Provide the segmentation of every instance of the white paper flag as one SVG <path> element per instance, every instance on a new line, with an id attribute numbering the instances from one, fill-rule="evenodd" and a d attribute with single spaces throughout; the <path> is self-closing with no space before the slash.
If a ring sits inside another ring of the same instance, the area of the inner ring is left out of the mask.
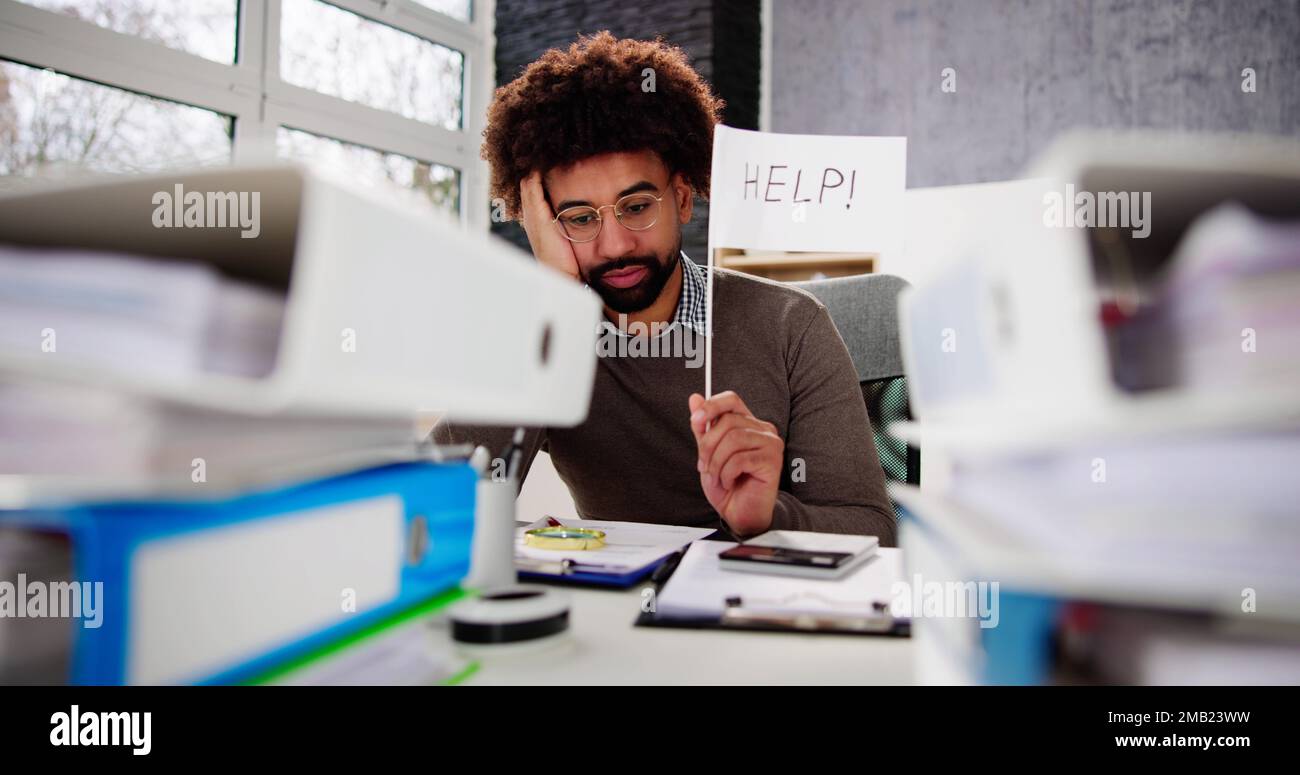
<path id="1" fill-rule="evenodd" d="M 707 317 L 705 351 L 705 397 L 712 396 L 712 366 L 713 262 L 718 248 L 740 248 L 782 251 L 871 253 L 896 257 L 901 253 L 904 222 L 903 197 L 906 181 L 906 138 L 777 134 L 735 129 L 720 124 L 715 126 L 709 204 Z"/>
<path id="2" fill-rule="evenodd" d="M 709 206 L 709 250 L 725 247 L 785 251 L 897 253 L 902 248 L 903 209 L 906 169 L 906 138 L 777 134 L 740 130 L 720 125 L 715 128 Z"/>

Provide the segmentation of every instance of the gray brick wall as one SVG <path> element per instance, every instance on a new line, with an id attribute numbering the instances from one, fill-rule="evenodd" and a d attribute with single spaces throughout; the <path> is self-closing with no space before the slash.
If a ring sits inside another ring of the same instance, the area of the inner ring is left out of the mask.
<path id="1" fill-rule="evenodd" d="M 1080 127 L 1242 131 L 1296 136 L 1300 122 L 1300 1 L 1279 0 L 773 0 L 772 131 L 820 134 L 906 135 L 909 139 L 908 187 L 992 181 L 1016 177 L 1061 131 Z M 957 93 L 940 92 L 941 71 L 950 66 L 957 72 Z M 1243 94 L 1241 70 L 1255 68 L 1258 92 Z"/>

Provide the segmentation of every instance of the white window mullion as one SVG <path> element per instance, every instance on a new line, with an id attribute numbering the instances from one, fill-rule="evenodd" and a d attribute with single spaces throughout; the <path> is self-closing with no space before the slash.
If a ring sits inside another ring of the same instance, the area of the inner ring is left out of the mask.
<path id="1" fill-rule="evenodd" d="M 381 4 L 386 2 L 392 8 L 392 12 L 402 15 L 422 19 L 430 20 L 436 23 L 446 23 L 462 25 L 477 30 L 476 22 L 480 19 L 480 9 L 483 4 L 477 0 L 470 4 L 471 18 L 467 21 L 441 12 L 414 0 L 378 0 Z"/>
<path id="2" fill-rule="evenodd" d="M 280 115 L 292 117 L 296 128 L 375 148 L 460 167 L 469 156 L 469 145 L 465 132 L 446 129 L 279 81 L 267 94 L 267 105 L 275 107 Z M 436 154 L 438 158 L 429 158 L 429 154 Z"/>
<path id="3" fill-rule="evenodd" d="M 461 223 L 472 229 L 487 229 L 487 168 L 479 154 L 484 115 L 494 87 L 493 0 L 476 0 L 471 22 L 455 19 L 409 0 L 328 0 L 331 5 L 462 53 L 461 127 L 448 129 L 287 83 L 280 78 L 282 0 L 240 0 L 236 63 L 224 64 L 66 15 L 13 0 L 0 0 L 0 58 L 61 72 L 69 76 L 231 116 L 235 121 L 232 155 L 236 162 L 263 162 L 275 157 L 278 129 L 283 126 L 393 154 L 458 169 Z"/>
<path id="4" fill-rule="evenodd" d="M 278 49 L 279 19 L 279 0 L 241 0 L 239 7 L 238 34 L 238 66 L 256 75 L 258 87 L 258 103 L 256 111 L 238 120 L 235 127 L 234 156 L 236 161 L 245 162 L 267 161 L 275 157 L 275 127 L 267 118 L 264 94 L 268 67 L 274 65 Z"/>
<path id="5" fill-rule="evenodd" d="M 260 98 L 260 87 L 256 73 L 209 60 L 156 43 L 108 30 L 91 23 L 36 8 L 11 0 L 0 0 L 0 57 L 42 68 L 50 68 L 71 76 L 231 115 L 238 119 L 255 112 Z"/>
<path id="6" fill-rule="evenodd" d="M 478 44 L 473 56 L 466 56 L 462 109 L 463 131 L 467 139 L 468 158 L 462 170 L 461 214 L 463 223 L 472 231 L 486 231 L 489 226 L 489 169 L 487 163 L 478 154 L 485 126 L 487 109 L 495 90 L 495 64 L 493 56 L 495 49 L 495 0 L 475 0 L 473 23 L 473 31 Z"/>
<path id="7" fill-rule="evenodd" d="M 265 77 L 265 99 L 268 114 L 273 114 L 278 124 L 368 147 L 457 168 L 461 172 L 462 202 L 466 180 L 474 176 L 472 166 L 478 155 L 478 148 L 471 135 L 462 129 L 451 130 L 298 86 L 281 79 L 278 66 L 272 68 L 270 56 Z M 330 4 L 358 14 L 374 22 L 384 23 L 379 3 L 368 0 L 331 1 Z M 274 40 L 278 52 L 279 40 L 280 0 L 265 0 L 271 20 L 267 24 L 267 40 Z M 465 106 L 469 100 L 469 78 L 463 75 L 461 101 L 463 121 Z M 484 58 L 481 44 L 476 41 L 471 46 L 478 60 Z M 467 73 L 471 59 L 470 52 L 461 52 L 465 55 L 463 67 Z"/>
<path id="8" fill-rule="evenodd" d="M 363 17 L 410 33 L 439 44 L 465 53 L 480 42 L 472 26 L 428 8 L 411 3 L 403 3 L 392 0 L 381 2 L 374 0 L 324 0 L 328 3 Z"/>

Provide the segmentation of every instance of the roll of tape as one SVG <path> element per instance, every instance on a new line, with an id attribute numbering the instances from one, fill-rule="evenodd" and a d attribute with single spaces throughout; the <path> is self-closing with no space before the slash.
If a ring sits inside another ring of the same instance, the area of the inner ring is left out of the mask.
<path id="1" fill-rule="evenodd" d="M 551 588 L 518 585 L 486 592 L 458 605 L 451 613 L 452 637 L 458 642 L 477 645 L 515 643 L 548 637 L 566 631 L 569 623 L 569 602 L 567 596 Z"/>

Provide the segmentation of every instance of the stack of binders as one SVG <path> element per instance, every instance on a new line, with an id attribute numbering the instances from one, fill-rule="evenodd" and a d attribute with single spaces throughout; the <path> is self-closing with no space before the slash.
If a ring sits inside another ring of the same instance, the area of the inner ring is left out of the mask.
<path id="1" fill-rule="evenodd" d="M 1300 399 L 1294 290 L 1300 277 L 1300 148 L 1292 141 L 1141 135 L 1079 135 L 1057 144 L 1004 209 L 1003 218 L 970 235 L 946 271 L 906 292 L 899 304 L 914 422 L 894 430 L 924 448 L 923 488 L 890 487 L 907 510 L 900 537 L 911 575 L 923 583 L 1000 585 L 1000 625 L 991 629 L 954 613 L 914 619 L 923 679 L 941 682 L 1042 683 L 1246 682 L 1262 678 L 1255 665 L 1272 664 L 1275 678 L 1300 674 L 1300 533 L 1293 471 L 1300 462 Z M 1063 226 L 1047 216 L 1066 192 L 1081 221 L 1108 209 L 1106 226 Z M 1155 655 L 1178 652 L 1177 663 Z"/>
<path id="2" fill-rule="evenodd" d="M 330 185 L 297 165 L 210 170 L 6 194 L 0 204 L 0 683 L 223 683 L 253 681 L 432 602 L 453 599 L 471 558 L 476 475 L 464 459 L 425 447 L 418 438 L 417 417 L 443 414 L 473 422 L 576 424 L 586 416 L 594 367 L 597 302 L 590 293 L 513 255 L 512 249 Z M 262 204 L 259 234 L 246 240 L 237 229 L 158 229 L 151 220 L 153 194 L 179 186 L 192 193 L 258 192 Z"/>

